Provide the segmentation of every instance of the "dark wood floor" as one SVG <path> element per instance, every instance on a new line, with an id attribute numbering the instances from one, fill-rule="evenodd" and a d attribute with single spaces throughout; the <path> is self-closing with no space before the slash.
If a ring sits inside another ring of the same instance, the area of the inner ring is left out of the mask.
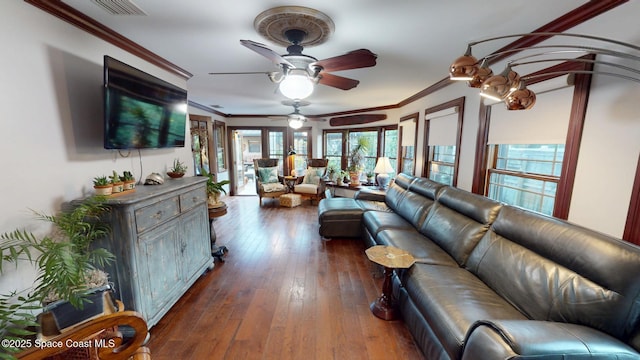
<path id="1" fill-rule="evenodd" d="M 346 239 L 322 240 L 318 234 L 317 207 L 306 201 L 303 206 L 292 208 L 280 208 L 277 200 L 263 199 L 264 205 L 259 208 L 257 197 L 234 196 L 224 198 L 229 208 L 228 214 L 214 221 L 219 244 L 227 244 L 230 250 L 224 264 L 216 263 L 214 270 L 203 275 L 162 320 L 151 329 L 150 348 L 154 359 L 423 359 L 403 321 L 383 321 L 373 316 L 369 309 L 369 303 L 379 295 L 382 279 L 380 270 L 368 261 L 364 253 L 364 246 L 360 240 Z"/>

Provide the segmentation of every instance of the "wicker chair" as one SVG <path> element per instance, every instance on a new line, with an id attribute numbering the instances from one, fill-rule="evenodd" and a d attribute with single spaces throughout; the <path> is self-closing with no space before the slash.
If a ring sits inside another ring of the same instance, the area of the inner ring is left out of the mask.
<path id="1" fill-rule="evenodd" d="M 328 159 L 307 159 L 307 167 L 305 178 L 298 184 L 294 185 L 294 192 L 303 196 L 310 197 L 311 201 L 315 199 L 318 201 L 324 196 L 325 185 L 323 179 L 326 175 L 328 163 Z M 314 174 L 310 174 L 308 173 L 311 168 L 317 169 L 319 171 Z M 309 176 L 314 175 L 313 178 Z"/>
<path id="2" fill-rule="evenodd" d="M 276 170 L 275 176 L 276 180 L 274 181 L 272 177 L 268 183 L 263 182 L 264 178 L 261 175 L 265 168 L 271 168 L 275 167 L 277 168 L 279 160 L 277 159 L 254 159 L 255 182 L 256 186 L 256 191 L 259 197 L 260 205 L 262 205 L 262 198 L 277 198 L 286 193 L 288 188 L 281 182 Z"/>
<path id="3" fill-rule="evenodd" d="M 150 350 L 144 345 L 147 341 L 148 329 L 147 324 L 142 315 L 134 311 L 125 311 L 122 303 L 118 301 L 117 305 L 118 311 L 104 315 L 66 329 L 62 334 L 48 338 L 49 343 L 60 345 L 58 346 L 31 347 L 15 355 L 19 360 L 97 360 L 101 359 L 122 360 L 151 360 Z M 134 330 L 135 335 L 127 340 L 117 328 L 123 324 Z M 77 344 L 92 344 L 92 346 L 73 347 Z"/>

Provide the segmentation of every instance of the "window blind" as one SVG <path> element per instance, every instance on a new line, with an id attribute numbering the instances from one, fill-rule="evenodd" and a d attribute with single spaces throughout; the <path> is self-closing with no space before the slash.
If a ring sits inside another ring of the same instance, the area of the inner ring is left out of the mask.
<path id="1" fill-rule="evenodd" d="M 531 110 L 513 111 L 507 110 L 502 102 L 492 105 L 488 140 L 488 144 L 565 144 L 573 97 L 573 86 L 568 87 L 566 77 L 550 80 L 528 87 L 537 93 L 537 102 Z"/>
<path id="2" fill-rule="evenodd" d="M 457 141 L 458 123 L 458 106 L 433 113 L 425 115 L 425 119 L 429 120 L 429 131 L 428 146 L 443 146 L 456 145 Z"/>

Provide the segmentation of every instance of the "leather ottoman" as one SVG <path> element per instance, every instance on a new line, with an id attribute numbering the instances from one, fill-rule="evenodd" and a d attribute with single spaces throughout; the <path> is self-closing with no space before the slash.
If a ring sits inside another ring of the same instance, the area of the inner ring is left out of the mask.
<path id="1" fill-rule="evenodd" d="M 353 198 L 330 198 L 321 200 L 318 206 L 319 224 L 320 224 L 319 231 L 320 235 L 326 238 L 349 237 L 354 237 L 358 238 L 361 236 L 362 220 L 362 215 L 364 211 L 360 205 Z"/>

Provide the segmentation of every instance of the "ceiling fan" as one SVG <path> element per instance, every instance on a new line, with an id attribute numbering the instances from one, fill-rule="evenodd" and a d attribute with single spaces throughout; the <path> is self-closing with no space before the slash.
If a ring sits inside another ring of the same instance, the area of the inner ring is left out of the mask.
<path id="1" fill-rule="evenodd" d="M 376 66 L 377 55 L 366 49 L 355 50 L 345 54 L 321 60 L 318 60 L 314 57 L 302 53 L 303 49 L 302 43 L 307 35 L 306 31 L 295 28 L 284 31 L 284 35 L 291 44 L 287 48 L 287 54 L 281 55 L 270 49 L 265 45 L 249 40 L 239 40 L 242 45 L 269 59 L 278 67 L 279 71 L 269 72 L 221 73 L 209 73 L 213 75 L 228 74 L 267 74 L 272 82 L 279 83 L 280 91 L 290 99 L 302 99 L 310 95 L 316 83 L 344 90 L 352 89 L 358 85 L 360 81 L 333 74 L 331 72 Z"/>
<path id="2" fill-rule="evenodd" d="M 326 121 L 325 119 L 315 118 L 311 118 L 301 114 L 299 109 L 300 107 L 309 105 L 310 103 L 306 101 L 302 101 L 298 100 L 290 101 L 284 100 L 286 101 L 281 102 L 285 105 L 292 106 L 295 110 L 287 115 L 279 116 L 269 116 L 270 119 L 275 120 L 287 120 L 289 126 L 294 129 L 298 129 L 302 127 L 304 123 L 308 120 L 317 121 Z"/>

